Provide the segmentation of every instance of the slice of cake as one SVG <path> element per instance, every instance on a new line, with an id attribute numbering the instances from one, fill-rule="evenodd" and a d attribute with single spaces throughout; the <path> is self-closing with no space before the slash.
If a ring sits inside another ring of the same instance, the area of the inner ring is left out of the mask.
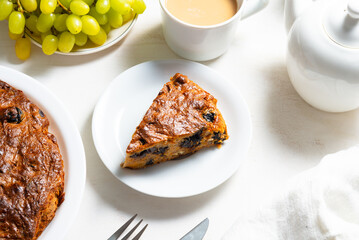
<path id="1" fill-rule="evenodd" d="M 225 121 L 216 106 L 217 100 L 210 94 L 182 74 L 176 73 L 163 87 L 144 116 L 141 122 L 137 127 L 130 143 L 127 148 L 125 161 L 121 164 L 123 168 L 142 168 L 165 161 L 175 159 L 195 152 L 205 147 L 220 146 L 228 137 Z"/>

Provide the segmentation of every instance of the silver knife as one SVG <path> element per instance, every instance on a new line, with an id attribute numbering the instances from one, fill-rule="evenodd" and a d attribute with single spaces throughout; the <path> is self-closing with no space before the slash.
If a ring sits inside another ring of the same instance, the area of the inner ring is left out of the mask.
<path id="1" fill-rule="evenodd" d="M 202 240 L 208 228 L 209 224 L 209 219 L 207 218 L 205 219 L 184 236 L 179 240 Z"/>

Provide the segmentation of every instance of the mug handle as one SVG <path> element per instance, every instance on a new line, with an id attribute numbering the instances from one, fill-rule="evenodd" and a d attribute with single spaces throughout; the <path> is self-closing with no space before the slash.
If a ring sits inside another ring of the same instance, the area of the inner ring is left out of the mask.
<path id="1" fill-rule="evenodd" d="M 268 4 L 269 0 L 247 0 L 245 7 L 242 14 L 241 19 L 244 19 L 264 9 Z"/>

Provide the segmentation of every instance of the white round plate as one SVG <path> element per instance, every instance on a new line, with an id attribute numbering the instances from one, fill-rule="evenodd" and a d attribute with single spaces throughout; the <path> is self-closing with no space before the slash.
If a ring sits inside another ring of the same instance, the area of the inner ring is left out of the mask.
<path id="1" fill-rule="evenodd" d="M 132 188 L 146 194 L 161 197 L 175 198 L 193 196 L 207 191 L 219 185 L 229 178 L 238 168 L 245 158 L 250 144 L 251 136 L 251 125 L 250 116 L 247 106 L 236 87 L 234 86 L 218 73 L 210 68 L 198 63 L 182 60 L 163 60 L 146 62 L 133 67 L 125 71 L 113 80 L 98 102 L 93 114 L 92 131 L 94 142 L 99 155 L 106 166 L 118 179 Z M 124 160 L 127 146 L 131 139 L 136 127 L 164 84 L 177 72 L 184 74 L 218 99 L 218 106 L 227 124 L 229 138 L 220 149 L 215 148 L 204 149 L 192 155 L 180 160 L 166 162 L 143 169 L 135 170 L 121 168 L 120 164 Z"/>
<path id="2" fill-rule="evenodd" d="M 79 209 L 85 184 L 86 174 L 86 162 L 83 144 L 77 128 L 71 116 L 60 101 L 43 85 L 34 79 L 22 73 L 6 67 L 0 66 L 0 80 L 4 81 L 16 88 L 23 91 L 29 99 L 39 107 L 43 111 L 50 121 L 49 132 L 53 133 L 56 137 L 64 160 L 65 174 L 65 200 L 58 209 L 54 218 L 37 240 L 58 240 L 63 239 L 74 220 Z"/>
<path id="3" fill-rule="evenodd" d="M 126 36 L 132 28 L 137 20 L 138 16 L 139 15 L 135 15 L 134 18 L 123 25 L 119 28 L 115 29 L 112 29 L 109 33 L 107 37 L 107 40 L 103 45 L 99 46 L 77 47 L 72 51 L 68 53 L 64 53 L 59 51 L 54 52 L 61 55 L 84 55 L 98 52 L 106 49 L 112 46 L 118 42 Z M 42 48 L 40 39 L 37 38 L 33 36 L 27 28 L 24 29 L 26 33 L 34 44 L 39 47 Z"/>

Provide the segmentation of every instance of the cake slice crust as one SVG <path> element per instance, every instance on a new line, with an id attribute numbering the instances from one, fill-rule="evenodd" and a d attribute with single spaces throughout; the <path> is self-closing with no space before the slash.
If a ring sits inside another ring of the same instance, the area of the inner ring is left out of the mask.
<path id="1" fill-rule="evenodd" d="M 125 161 L 122 163 L 122 167 L 129 168 L 141 168 L 162 162 L 178 158 L 185 155 L 191 154 L 205 147 L 220 146 L 224 140 L 228 139 L 227 128 L 224 120 L 216 105 L 217 101 L 214 97 L 184 75 L 176 73 L 169 82 L 165 83 L 140 123 L 137 127 L 127 148 Z"/>

